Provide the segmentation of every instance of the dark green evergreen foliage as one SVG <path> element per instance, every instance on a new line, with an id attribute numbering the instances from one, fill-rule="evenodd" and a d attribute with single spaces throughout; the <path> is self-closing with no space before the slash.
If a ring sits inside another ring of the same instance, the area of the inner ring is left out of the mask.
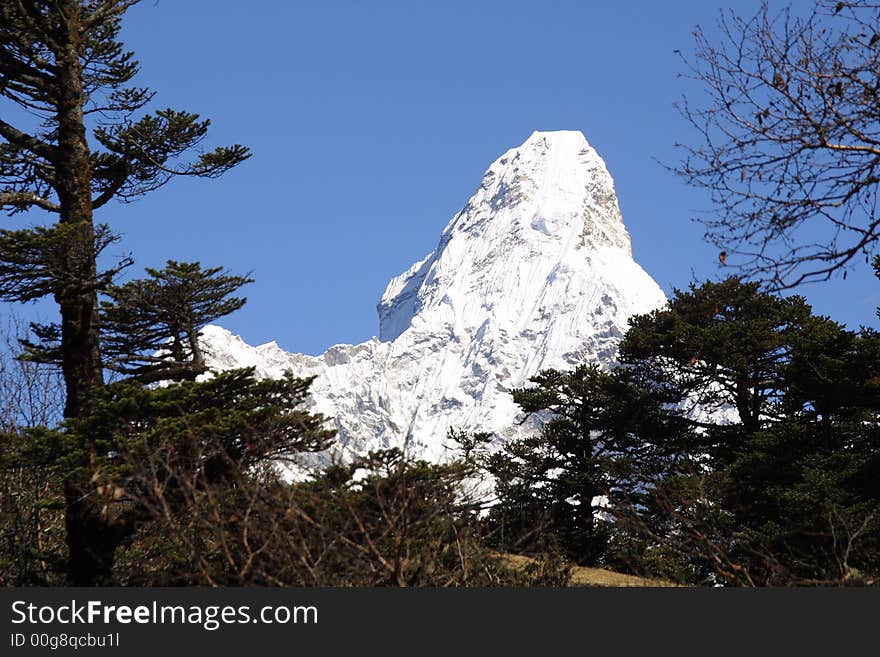
<path id="1" fill-rule="evenodd" d="M 112 237 L 108 230 L 94 223 L 93 212 L 115 199 L 127 202 L 160 187 L 176 176 L 214 177 L 245 160 L 250 152 L 240 145 L 200 151 L 210 123 L 194 114 L 169 109 L 141 116 L 154 92 L 131 84 L 139 65 L 119 40 L 122 16 L 137 0 L 24 0 L 0 5 L 0 97 L 40 118 L 36 128 L 29 121 L 17 126 L 0 119 L 0 207 L 12 214 L 38 208 L 58 217 L 50 226 L 4 232 L 0 240 L 0 292 L 5 300 L 27 301 L 51 295 L 60 307 L 59 356 L 67 390 L 66 416 L 74 417 L 92 389 L 103 384 L 97 295 L 111 284 L 113 275 L 130 262 L 126 258 L 108 272 L 97 272 L 96 256 Z"/>
<path id="2" fill-rule="evenodd" d="M 691 424 L 680 416 L 666 412 L 666 392 L 638 385 L 631 370 L 622 367 L 607 372 L 594 365 L 583 365 L 570 372 L 546 371 L 531 379 L 532 386 L 513 391 L 513 398 L 525 414 L 541 416 L 544 422 L 541 433 L 511 441 L 485 459 L 487 471 L 495 478 L 498 503 L 490 511 L 501 545 L 512 550 L 532 550 L 551 547 L 581 565 L 608 565 L 614 557 L 609 543 L 614 537 L 613 512 L 622 496 L 651 480 L 671 475 L 693 441 Z M 636 473 L 633 465 L 637 460 L 640 466 Z"/>
<path id="3" fill-rule="evenodd" d="M 157 189 L 169 181 L 173 176 L 182 175 L 212 178 L 219 176 L 248 157 L 248 151 L 244 146 L 221 147 L 209 152 L 200 152 L 195 160 L 169 169 L 169 165 L 204 141 L 210 125 L 210 120 L 201 120 L 197 114 L 165 109 L 130 124 L 121 122 L 111 126 L 101 126 L 94 131 L 95 141 L 107 150 L 94 153 L 92 161 L 93 170 L 100 174 L 96 188 L 96 206 L 106 195 L 128 202 Z"/>
<path id="4" fill-rule="evenodd" d="M 670 393 L 674 405 L 667 411 L 688 420 L 694 426 L 686 469 L 649 492 L 659 512 L 660 526 L 651 529 L 655 538 L 675 530 L 683 551 L 699 557 L 698 571 L 737 584 L 770 584 L 844 581 L 865 570 L 877 574 L 877 535 L 880 495 L 855 483 L 866 478 L 865 468 L 880 455 L 876 434 L 879 365 L 877 336 L 872 332 L 853 333 L 827 318 L 814 316 L 802 297 L 781 298 L 759 292 L 757 286 L 731 279 L 676 294 L 668 308 L 633 320 L 631 329 L 621 345 L 620 360 L 642 386 Z M 693 403 L 726 416 L 687 417 Z"/>
<path id="5" fill-rule="evenodd" d="M 130 380 L 108 385 L 93 397 L 80 417 L 68 420 L 59 442 L 69 442 L 68 437 L 88 444 L 73 444 L 65 471 L 91 475 L 94 469 L 117 472 L 128 479 L 149 459 L 160 458 L 170 468 L 195 473 L 208 484 L 230 479 L 229 469 L 244 471 L 262 464 L 271 463 L 301 451 L 319 451 L 327 448 L 334 432 L 325 429 L 325 417 L 302 410 L 312 380 L 287 377 L 277 380 L 256 380 L 252 370 L 233 370 L 217 374 L 205 382 L 186 382 L 151 388 Z"/>
<path id="6" fill-rule="evenodd" d="M 193 380 L 208 370 L 198 338 L 200 330 L 207 324 L 241 308 L 245 303 L 245 298 L 230 296 L 253 279 L 229 274 L 219 267 L 203 269 L 200 263 L 183 263 L 170 260 L 162 270 L 147 268 L 149 278 L 132 280 L 123 285 L 110 285 L 104 292 L 100 315 L 100 332 L 103 367 L 146 384 L 166 380 Z M 60 328 L 57 324 L 34 324 L 30 326 L 37 341 L 21 340 L 25 349 L 24 358 L 44 364 L 61 365 Z"/>
<path id="7" fill-rule="evenodd" d="M 208 490 L 215 497 L 237 499 L 232 490 L 250 484 L 253 472 L 301 452 L 324 450 L 333 434 L 324 428 L 325 418 L 301 410 L 312 380 L 288 377 L 277 381 L 256 381 L 250 371 L 227 372 L 200 383 L 191 380 L 207 370 L 198 350 L 195 357 L 183 350 L 196 343 L 198 329 L 218 312 L 230 312 L 244 304 L 242 299 L 226 297 L 247 279 L 219 274 L 220 269 L 203 270 L 197 265 L 171 263 L 163 271 L 151 271 L 152 278 L 111 289 L 105 309 L 108 316 L 109 354 L 115 349 L 133 351 L 128 361 L 153 359 L 125 380 L 95 390 L 75 418 L 69 418 L 60 431 L 32 431 L 35 444 L 52 443 L 56 465 L 63 474 L 68 500 L 66 514 L 75 514 L 76 522 L 68 522 L 70 580 L 87 583 L 116 581 L 113 566 L 118 550 L 146 525 L 167 520 L 168 515 L 189 514 L 194 510 L 189 500 L 194 491 Z M 181 351 L 163 359 L 148 352 L 167 343 Z M 183 382 L 159 387 L 145 387 L 143 383 L 160 379 Z M 174 343 L 183 336 L 188 342 L 183 347 Z"/>
<path id="8" fill-rule="evenodd" d="M 87 253 L 78 253 L 77 229 L 67 225 L 57 224 L 50 227 L 40 227 L 18 230 L 0 229 L 0 300 L 12 302 L 29 302 L 51 295 L 68 284 L 71 273 L 66 268 L 70 260 L 76 260 L 82 264 L 89 254 L 99 255 L 109 246 L 120 239 L 105 225 L 96 225 L 93 238 Z M 112 268 L 97 274 L 90 286 L 93 290 L 102 289 L 121 271 L 132 263 L 129 258 L 124 258 Z M 73 273 L 84 281 L 92 275 L 86 270 Z"/>
<path id="9" fill-rule="evenodd" d="M 490 510 L 502 546 L 514 550 L 534 550 L 550 545 L 561 550 L 564 555 L 584 565 L 601 564 L 609 534 L 609 524 L 597 519 L 597 514 L 608 506 L 608 497 L 621 486 L 626 475 L 620 465 L 633 451 L 645 448 L 634 428 L 652 422 L 651 404 L 632 395 L 635 389 L 627 385 L 621 372 L 604 372 L 593 364 L 565 373 L 550 369 L 531 379 L 533 386 L 513 391 L 513 398 L 526 415 L 541 414 L 546 421 L 540 434 L 512 441 L 486 459 L 486 467 L 496 482 L 496 492 L 500 502 Z"/>
<path id="10" fill-rule="evenodd" d="M 241 370 L 219 374 L 207 382 L 185 382 L 152 389 L 130 381 L 106 386 L 91 399 L 82 416 L 68 421 L 64 431 L 49 438 L 67 449 L 58 464 L 78 489 L 90 491 L 82 500 L 82 515 L 100 520 L 100 531 L 85 536 L 90 551 L 99 558 L 78 566 L 82 569 L 101 567 L 96 578 L 112 581 L 115 550 L 144 524 L 167 521 L 169 516 L 192 520 L 191 495 L 200 494 L 235 500 L 235 490 L 251 481 L 251 473 L 299 452 L 325 450 L 334 433 L 325 429 L 323 417 L 302 411 L 311 380 L 291 379 L 256 381 L 251 371 Z"/>
<path id="11" fill-rule="evenodd" d="M 98 271 L 97 256 L 117 239 L 109 227 L 95 223 L 93 212 L 115 199 L 125 203 L 162 186 L 175 176 L 215 177 L 250 157 L 247 149 L 238 145 L 202 151 L 210 122 L 190 113 L 167 109 L 143 115 L 154 93 L 131 84 L 139 65 L 119 40 L 122 16 L 137 0 L 27 0 L 0 3 L 0 98 L 27 111 L 3 116 L 37 116 L 14 125 L 0 118 L 0 207 L 12 215 L 39 209 L 55 216 L 48 225 L 0 232 L 0 300 L 26 302 L 49 296 L 58 304 L 60 322 L 34 326 L 36 341 L 25 341 L 25 359 L 58 366 L 64 378 L 66 424 L 62 431 L 31 429 L 36 446 L 52 442 L 63 457 L 55 465 L 64 489 L 69 581 L 83 585 L 110 581 L 115 547 L 133 532 L 133 524 L 111 522 L 94 502 L 94 488 L 90 483 L 103 453 L 95 450 L 104 436 L 77 433 L 85 412 L 104 397 L 104 368 L 108 367 L 143 382 L 193 379 L 206 368 L 195 338 L 203 323 L 239 308 L 243 300 L 230 296 L 246 279 L 184 263 L 170 263 L 164 271 L 150 271 L 151 279 L 114 287 L 114 277 L 132 261 L 126 257 L 105 271 Z M 241 382 L 243 394 L 269 394 L 252 382 Z M 156 362 L 156 348 L 164 348 L 170 357 L 163 363 Z M 108 295 L 102 310 L 98 303 L 101 294 Z"/>
<path id="12" fill-rule="evenodd" d="M 149 278 L 132 281 L 120 286 L 112 286 L 107 291 L 108 301 L 103 302 L 101 308 L 103 347 L 106 367 L 145 382 L 172 379 L 193 379 L 207 369 L 199 341 L 199 332 L 205 325 L 241 308 L 245 302 L 244 298 L 231 296 L 243 285 L 253 281 L 249 278 L 230 275 L 219 267 L 203 269 L 199 263 L 183 263 L 169 261 L 162 270 L 147 268 Z"/>
<path id="13" fill-rule="evenodd" d="M 760 293 L 756 284 L 742 283 L 737 279 L 731 278 L 719 283 L 710 282 L 685 292 L 677 291 L 669 307 L 632 319 L 630 328 L 620 346 L 619 360 L 645 386 L 663 393 L 672 402 L 687 400 L 711 413 L 726 407 L 734 408 L 740 423 L 746 431 L 754 431 L 773 418 L 784 385 L 784 366 L 790 355 L 794 336 L 802 334 L 813 320 L 809 307 L 801 296 L 783 298 Z M 706 428 L 708 442 L 721 438 L 717 433 L 727 431 L 711 422 Z"/>
<path id="14" fill-rule="evenodd" d="M 729 467 L 729 485 L 721 490 L 724 506 L 730 510 L 736 524 L 735 542 L 729 547 L 729 558 L 741 566 L 748 583 L 776 585 L 797 584 L 876 583 L 880 568 L 880 493 L 877 486 L 878 435 L 876 429 L 866 427 L 853 434 L 839 426 L 827 432 L 811 422 L 792 422 L 758 434 L 749 443 L 749 451 L 744 451 Z"/>
<path id="15" fill-rule="evenodd" d="M 31 476 L 44 471 L 44 479 L 56 482 L 42 492 L 43 499 L 59 501 L 61 488 L 81 491 L 75 505 L 62 505 L 66 513 L 76 513 L 80 520 L 74 534 L 68 524 L 67 541 L 76 545 L 66 566 L 72 579 L 109 584 L 134 575 L 116 566 L 120 550 L 142 550 L 138 535 L 153 536 L 154 548 L 168 549 L 178 544 L 173 538 L 156 533 L 156 528 L 171 523 L 206 523 L 188 537 L 204 542 L 214 535 L 206 529 L 218 521 L 215 515 L 195 520 L 193 513 L 205 509 L 194 504 L 193 497 L 205 497 L 223 504 L 226 515 L 245 512 L 236 505 L 250 502 L 238 493 L 259 489 L 264 482 L 278 481 L 274 465 L 299 453 L 326 450 L 334 433 L 325 428 L 326 419 L 302 410 L 312 380 L 288 378 L 257 381 L 250 370 L 237 370 L 219 374 L 205 382 L 188 381 L 152 388 L 131 380 L 108 385 L 92 396 L 81 414 L 57 429 L 37 427 L 4 438 L 0 451 L 2 469 L 19 468 Z M 184 578 L 194 577 L 192 562 L 186 561 L 185 571 L 165 576 Z M 15 583 L 28 583 L 21 568 Z M 38 544 L 30 540 L 22 558 Z M 183 551 L 180 558 L 191 560 L 194 556 Z M 56 562 L 46 577 L 59 570 Z M 11 549 L 0 554 L 16 554 Z"/>
<path id="16" fill-rule="evenodd" d="M 78 105 L 81 128 L 83 117 L 100 114 L 101 120 L 87 153 L 88 167 L 79 173 L 89 178 L 93 196 L 90 206 L 98 208 L 115 198 L 127 201 L 159 188 L 175 175 L 218 176 L 250 156 L 247 149 L 239 145 L 198 153 L 192 161 L 179 164 L 178 159 L 193 151 L 205 138 L 211 121 L 199 119 L 198 114 L 166 109 L 134 119 L 155 96 L 151 90 L 129 84 L 139 71 L 139 64 L 119 40 L 122 16 L 137 0 L 66 0 L 60 3 L 41 0 L 27 0 L 21 3 L 5 2 L 0 9 L 0 93 L 18 105 L 38 113 L 45 121 L 41 130 L 31 134 L 2 122 L 0 132 L 5 141 L 0 152 L 0 179 L 3 185 L 2 202 L 13 214 L 34 206 L 58 213 L 64 200 L 58 197 L 57 182 L 54 178 L 56 151 L 64 148 L 65 119 L 59 106 L 71 104 L 63 110 L 75 111 Z"/>
<path id="17" fill-rule="evenodd" d="M 880 410 L 880 336 L 869 329 L 855 333 L 826 318 L 814 316 L 802 297 L 782 298 L 760 292 L 757 286 L 732 279 L 677 291 L 665 308 L 634 318 L 620 348 L 619 366 L 608 372 L 583 366 L 570 373 L 546 372 L 533 379 L 533 387 L 513 393 L 524 412 L 543 412 L 548 420 L 541 435 L 511 443 L 489 459 L 489 469 L 498 479 L 498 502 L 492 517 L 526 548 L 549 536 L 572 558 L 583 563 L 624 564 L 678 581 L 748 585 L 869 582 L 880 575 L 880 507 L 878 417 Z M 610 522 L 600 521 L 587 496 L 602 495 Z"/>

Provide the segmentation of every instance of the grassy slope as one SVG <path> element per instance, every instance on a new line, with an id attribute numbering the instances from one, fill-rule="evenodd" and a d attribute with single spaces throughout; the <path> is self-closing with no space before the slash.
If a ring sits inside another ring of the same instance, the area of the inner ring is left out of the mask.
<path id="1" fill-rule="evenodd" d="M 634 575 L 624 574 L 601 568 L 573 566 L 571 573 L 570 586 L 624 587 L 670 587 L 675 585 L 667 581 L 640 577 Z M 511 565 L 523 568 L 534 560 L 529 557 L 521 555 L 508 554 L 504 557 Z"/>

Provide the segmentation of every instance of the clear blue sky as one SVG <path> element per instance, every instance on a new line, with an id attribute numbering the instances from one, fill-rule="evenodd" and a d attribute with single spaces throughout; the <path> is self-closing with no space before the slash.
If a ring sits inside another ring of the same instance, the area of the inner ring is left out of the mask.
<path id="1" fill-rule="evenodd" d="M 200 112 L 214 120 L 213 143 L 241 142 L 253 148 L 254 158 L 217 181 L 179 180 L 131 206 L 106 206 L 100 215 L 126 236 L 122 248 L 134 252 L 139 268 L 158 265 L 168 258 L 223 265 L 236 272 L 252 271 L 258 282 L 248 288 L 249 305 L 222 323 L 254 344 L 276 339 L 285 349 L 314 354 L 337 342 L 360 342 L 377 333 L 375 305 L 387 281 L 434 248 L 442 228 L 475 189 L 486 166 L 505 150 L 521 143 L 534 130 L 581 129 L 606 161 L 614 178 L 636 258 L 665 290 L 719 274 L 716 252 L 701 242 L 701 227 L 688 219 L 707 202 L 655 161 L 676 162 L 675 142 L 696 138 L 671 105 L 683 92 L 700 93 L 675 75 L 684 69 L 674 50 L 690 51 L 695 24 L 712 25 L 720 6 L 712 0 L 604 2 L 586 1 L 310 1 L 146 0 L 129 12 L 123 37 L 142 63 L 141 82 L 159 91 L 155 104 Z M 865 269 L 840 283 L 803 289 L 819 311 L 851 324 L 872 323 L 880 286 Z M 733 5 L 748 13 L 759 3 L 745 0 Z"/>

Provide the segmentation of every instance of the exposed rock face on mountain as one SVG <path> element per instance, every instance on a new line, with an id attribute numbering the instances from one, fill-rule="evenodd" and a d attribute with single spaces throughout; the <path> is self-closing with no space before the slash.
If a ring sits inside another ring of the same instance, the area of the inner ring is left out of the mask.
<path id="1" fill-rule="evenodd" d="M 206 327 L 204 337 L 214 368 L 254 366 L 262 376 L 277 376 L 288 370 L 299 376 L 318 375 L 313 387 L 315 409 L 333 418 L 346 450 L 359 451 L 389 446 L 406 446 L 429 458 L 443 458 L 448 428 L 491 431 L 506 437 L 516 432 L 517 410 L 508 392 L 545 368 L 567 369 L 583 362 L 611 363 L 630 315 L 647 312 L 666 302 L 662 290 L 632 258 L 629 234 L 623 224 L 612 179 L 603 161 L 579 131 L 534 132 L 523 145 L 506 152 L 490 166 L 473 196 L 443 231 L 436 249 L 389 283 L 379 303 L 380 336 L 358 345 L 337 345 L 318 357 L 287 353 L 274 343 L 253 347 L 219 327 Z"/>

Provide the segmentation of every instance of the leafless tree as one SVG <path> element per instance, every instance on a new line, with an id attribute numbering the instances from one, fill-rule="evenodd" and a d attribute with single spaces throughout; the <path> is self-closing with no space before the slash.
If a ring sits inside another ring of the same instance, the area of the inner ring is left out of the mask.
<path id="1" fill-rule="evenodd" d="M 18 358 L 22 350 L 18 340 L 28 337 L 28 330 L 25 324 L 18 316 L 11 314 L 5 320 L 5 326 L 0 334 L 0 432 L 7 432 L 23 427 L 52 426 L 62 419 L 64 390 L 59 371 L 39 366 L 38 364 Z"/>
<path id="2" fill-rule="evenodd" d="M 474 488 L 475 469 L 461 463 L 438 465 L 417 461 L 394 450 L 372 454 L 347 465 L 332 466 L 296 483 L 285 483 L 271 466 L 235 473 L 234 480 L 208 483 L 197 470 L 182 471 L 172 452 L 152 449 L 144 452 L 136 488 L 153 521 L 133 539 L 131 553 L 122 552 L 116 566 L 119 580 L 131 584 L 164 584 L 299 586 L 486 586 L 566 583 L 569 572 L 563 566 L 539 562 L 530 572 L 513 564 L 487 546 L 478 514 L 483 501 Z M 99 483 L 109 514 L 125 514 L 126 494 L 116 494 L 114 483 Z M 217 454 L 205 452 L 199 460 L 217 459 Z M 127 481 L 124 490 L 131 490 L 135 482 Z"/>
<path id="3" fill-rule="evenodd" d="M 23 321 L 10 315 L 0 333 L 0 585 L 45 584 L 61 584 L 59 564 L 64 556 L 64 516 L 61 508 L 60 481 L 51 465 L 29 450 L 23 431 L 29 428 L 54 425 L 61 418 L 64 404 L 64 389 L 60 374 L 16 358 L 20 351 L 18 339 L 26 335 Z"/>
<path id="4" fill-rule="evenodd" d="M 879 236 L 878 187 L 880 180 L 880 3 L 867 0 L 838 1 L 816 0 L 809 8 L 796 4 L 777 11 L 765 3 L 754 17 L 741 17 L 733 11 L 721 13 L 717 36 L 698 28 L 695 33 L 696 47 L 693 56 L 684 56 L 688 78 L 694 79 L 703 93 L 684 98 L 678 107 L 699 135 L 692 145 L 680 145 L 686 154 L 675 170 L 691 185 L 708 190 L 716 210 L 698 219 L 707 227 L 706 238 L 718 248 L 721 265 L 738 269 L 743 275 L 763 280 L 770 289 L 782 289 L 847 273 L 848 268 L 874 253 Z"/>

